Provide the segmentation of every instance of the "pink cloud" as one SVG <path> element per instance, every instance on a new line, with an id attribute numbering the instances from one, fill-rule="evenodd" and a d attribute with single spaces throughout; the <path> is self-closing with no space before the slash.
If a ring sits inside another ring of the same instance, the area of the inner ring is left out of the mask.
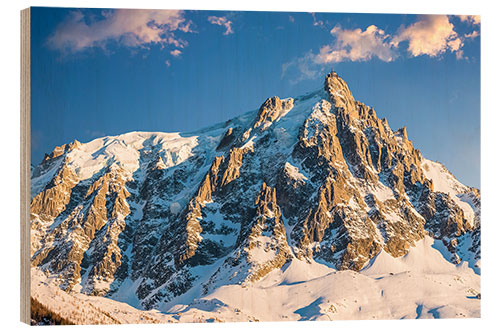
<path id="1" fill-rule="evenodd" d="M 175 10 L 152 10 L 119 9 L 102 13 L 105 18 L 87 23 L 82 12 L 78 11 L 73 12 L 68 18 L 57 26 L 55 32 L 47 39 L 47 44 L 50 48 L 75 53 L 88 48 L 97 47 L 106 48 L 107 43 L 114 42 L 127 47 L 148 47 L 153 44 L 166 45 L 170 44 L 180 48 L 185 47 L 187 42 L 176 36 L 175 31 L 190 32 L 191 21 L 186 21 L 183 11 Z"/>
<path id="2" fill-rule="evenodd" d="M 183 52 L 178 49 L 174 49 L 176 50 L 170 51 L 170 54 L 175 57 L 177 57 L 181 55 L 182 53 Z"/>
<path id="3" fill-rule="evenodd" d="M 390 34 L 374 25 L 370 25 L 364 30 L 359 28 L 353 29 L 344 29 L 339 26 L 334 27 L 330 32 L 334 39 L 331 43 L 321 46 L 317 54 L 311 50 L 302 56 L 294 59 L 282 65 L 282 78 L 289 71 L 298 72 L 298 77 L 291 83 L 313 78 L 327 65 L 348 61 L 368 61 L 372 59 L 378 59 L 385 62 L 390 62 L 401 56 L 401 51 L 406 50 L 411 57 L 426 55 L 430 57 L 436 57 L 448 51 L 455 54 L 458 59 L 467 59 L 462 49 L 467 40 L 471 40 L 479 36 L 479 31 L 474 31 L 461 35 L 455 31 L 455 27 L 447 15 L 421 15 L 416 22 L 407 26 L 402 26 L 395 34 Z M 476 24 L 480 23 L 480 18 L 475 16 L 459 16 L 461 21 Z"/>
<path id="4" fill-rule="evenodd" d="M 363 30 L 358 28 L 353 30 L 343 29 L 339 26 L 334 27 L 330 32 L 335 38 L 335 42 L 321 47 L 319 54 L 315 55 L 314 61 L 319 64 L 336 63 L 344 61 L 366 61 L 374 58 L 378 58 L 383 61 L 388 62 L 393 60 L 397 55 L 388 41 L 389 36 L 382 30 L 372 25 Z"/>
<path id="5" fill-rule="evenodd" d="M 447 51 L 456 52 L 463 46 L 463 42 L 455 31 L 454 26 L 449 20 L 448 16 L 444 15 L 423 15 L 413 24 L 407 27 L 402 28 L 393 39 L 391 44 L 397 46 L 404 41 L 409 41 L 408 52 L 413 56 L 427 55 L 431 57 L 435 57 Z"/>
<path id="6" fill-rule="evenodd" d="M 479 36 L 479 32 L 477 31 L 473 31 L 472 33 L 466 34 L 463 36 L 466 38 L 473 39 Z"/>
<path id="7" fill-rule="evenodd" d="M 465 22 L 470 23 L 474 25 L 478 25 L 481 23 L 481 19 L 479 15 L 457 15 L 459 18 L 461 22 Z"/>
<path id="8" fill-rule="evenodd" d="M 228 20 L 226 17 L 222 17 L 210 16 L 209 18 L 208 16 L 208 21 L 212 24 L 223 26 L 226 28 L 225 32 L 222 34 L 227 35 L 234 33 L 234 32 L 232 29 L 232 21 Z"/>

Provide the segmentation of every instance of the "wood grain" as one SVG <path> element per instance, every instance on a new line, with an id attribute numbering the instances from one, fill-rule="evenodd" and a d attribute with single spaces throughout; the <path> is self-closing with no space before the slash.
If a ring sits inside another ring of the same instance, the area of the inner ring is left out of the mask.
<path id="1" fill-rule="evenodd" d="M 20 178 L 21 182 L 20 187 L 20 258 L 20 320 L 26 324 L 30 324 L 30 229 L 29 225 L 30 195 L 30 145 L 31 141 L 30 132 L 30 86 L 31 86 L 30 73 L 30 7 L 21 11 L 21 87 L 20 134 Z"/>

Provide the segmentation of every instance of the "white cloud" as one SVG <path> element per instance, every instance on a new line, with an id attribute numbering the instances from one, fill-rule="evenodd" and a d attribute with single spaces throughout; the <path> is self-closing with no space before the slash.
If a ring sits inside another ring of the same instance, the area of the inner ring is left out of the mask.
<path id="1" fill-rule="evenodd" d="M 314 57 L 314 61 L 319 64 L 336 63 L 346 61 L 366 61 L 373 58 L 377 58 L 383 61 L 388 62 L 392 61 L 397 56 L 393 48 L 387 40 L 391 37 L 382 30 L 371 24 L 364 32 L 358 28 L 353 30 L 343 29 L 339 26 L 334 27 L 330 32 L 335 38 L 335 42 L 321 47 L 320 52 Z"/>
<path id="2" fill-rule="evenodd" d="M 282 65 L 282 78 L 289 72 L 295 72 L 295 77 L 289 81 L 294 84 L 305 79 L 314 79 L 324 70 L 325 66 L 341 62 L 350 61 L 367 61 L 373 58 L 377 58 L 383 61 L 388 62 L 393 61 L 397 56 L 397 52 L 390 43 L 390 36 L 380 29 L 372 25 L 363 30 L 358 28 L 353 30 L 343 29 L 339 26 L 334 27 L 330 32 L 335 39 L 333 43 L 325 45 L 321 47 L 319 53 L 314 53 L 310 51 L 303 56 Z"/>
<path id="3" fill-rule="evenodd" d="M 223 26 L 226 28 L 225 32 L 222 34 L 227 35 L 234 33 L 232 29 L 232 21 L 228 20 L 226 17 L 222 17 L 210 16 L 209 18 L 208 16 L 208 21 L 212 24 Z"/>
<path id="4" fill-rule="evenodd" d="M 408 41 L 408 52 L 413 56 L 427 55 L 431 57 L 435 57 L 447 51 L 456 52 L 463 46 L 463 42 L 455 31 L 454 26 L 446 15 L 424 15 L 419 17 L 419 20 L 410 26 L 402 28 L 392 40 L 392 45 L 397 46 L 404 41 Z"/>
<path id="5" fill-rule="evenodd" d="M 478 15 L 457 15 L 458 18 L 459 16 L 460 21 L 469 23 L 475 25 L 479 25 L 481 22 L 480 16 Z"/>
<path id="6" fill-rule="evenodd" d="M 306 79 L 315 79 L 323 69 L 327 65 L 348 61 L 367 61 L 373 58 L 377 58 L 383 61 L 388 62 L 393 61 L 397 56 L 395 49 L 391 46 L 389 41 L 390 37 L 382 30 L 372 25 L 363 30 L 359 29 L 343 29 L 339 26 L 334 27 L 330 32 L 335 39 L 333 43 L 322 46 L 317 54 L 310 51 L 303 56 L 282 65 L 282 78 L 290 71 L 295 71 L 296 77 L 289 81 L 293 84 Z"/>
<path id="7" fill-rule="evenodd" d="M 168 59 L 166 60 L 165 61 L 165 65 L 168 67 L 172 66 L 171 65 L 170 61 Z"/>
<path id="8" fill-rule="evenodd" d="M 80 11 L 75 11 L 64 21 L 57 26 L 55 32 L 47 39 L 47 44 L 50 48 L 66 52 L 75 53 L 89 48 L 98 47 L 105 49 L 108 43 L 113 42 L 129 47 L 148 47 L 153 44 L 166 45 L 170 44 L 180 48 L 185 47 L 187 42 L 176 36 L 175 31 L 192 32 L 190 26 L 193 22 L 185 20 L 183 11 L 175 10 L 152 10 L 118 9 L 112 11 L 102 12 L 104 18 L 99 20 L 90 20 Z"/>

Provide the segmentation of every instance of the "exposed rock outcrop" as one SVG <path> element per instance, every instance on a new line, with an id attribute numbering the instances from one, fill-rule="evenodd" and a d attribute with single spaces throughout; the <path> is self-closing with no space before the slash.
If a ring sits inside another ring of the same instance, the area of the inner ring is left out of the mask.
<path id="1" fill-rule="evenodd" d="M 80 142 L 76 140 L 68 144 L 65 144 L 61 146 L 54 148 L 54 149 L 51 154 L 48 155 L 46 154 L 42 162 L 43 163 L 47 162 L 56 158 L 68 152 L 73 149 L 77 148 L 81 146 Z"/>
<path id="2" fill-rule="evenodd" d="M 254 128 L 258 128 L 264 125 L 269 124 L 273 122 L 281 116 L 282 116 L 284 112 L 289 111 L 293 106 L 294 99 L 290 99 L 282 100 L 279 97 L 275 96 L 267 99 L 262 105 L 259 110 L 253 126 Z"/>

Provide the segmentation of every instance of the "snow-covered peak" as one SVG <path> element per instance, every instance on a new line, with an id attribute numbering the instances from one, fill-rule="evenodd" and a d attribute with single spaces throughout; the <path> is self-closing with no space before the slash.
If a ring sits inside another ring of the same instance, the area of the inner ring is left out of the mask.
<path id="1" fill-rule="evenodd" d="M 455 194 L 467 192 L 470 190 L 467 186 L 459 182 L 441 163 L 432 161 L 424 158 L 422 164 L 425 176 L 429 179 L 433 181 L 434 189 L 436 191 L 442 192 L 444 193 Z"/>
<path id="2" fill-rule="evenodd" d="M 453 201 L 463 210 L 465 218 L 471 226 L 475 224 L 475 215 L 479 212 L 480 208 L 470 197 L 468 194 L 472 189 L 458 181 L 441 163 L 432 161 L 427 159 L 423 159 L 422 167 L 425 175 L 428 179 L 432 180 L 434 188 L 434 191 L 441 192 L 448 194 Z"/>
<path id="3" fill-rule="evenodd" d="M 68 153 L 67 157 L 69 161 L 68 165 L 74 169 L 77 175 L 80 180 L 88 179 L 104 167 L 114 164 L 118 165 L 126 171 L 133 174 L 139 167 L 139 159 L 145 158 L 154 153 L 159 154 L 165 167 L 170 167 L 181 163 L 193 155 L 192 151 L 198 144 L 198 136 L 185 137 L 178 133 L 142 132 L 132 132 L 116 136 L 109 136 L 97 139 L 82 145 Z"/>

